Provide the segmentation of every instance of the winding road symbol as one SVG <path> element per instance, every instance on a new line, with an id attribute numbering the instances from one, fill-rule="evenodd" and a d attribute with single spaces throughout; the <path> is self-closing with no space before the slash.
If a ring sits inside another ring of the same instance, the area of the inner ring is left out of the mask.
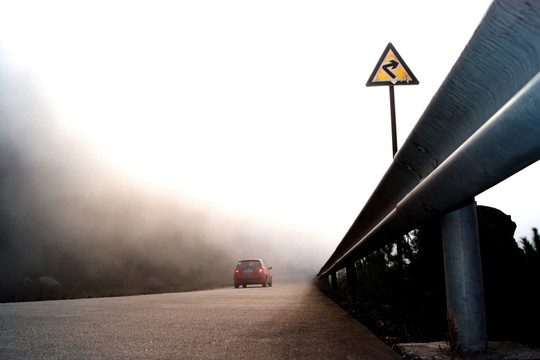
<path id="1" fill-rule="evenodd" d="M 395 69 L 399 66 L 399 64 L 396 60 L 392 59 L 390 62 L 382 66 L 382 69 L 393 79 L 395 79 L 397 75 L 388 68 Z"/>

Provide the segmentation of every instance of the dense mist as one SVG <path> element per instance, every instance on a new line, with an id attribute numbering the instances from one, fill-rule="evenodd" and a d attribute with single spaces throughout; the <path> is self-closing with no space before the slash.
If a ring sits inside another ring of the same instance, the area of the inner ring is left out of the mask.
<path id="1" fill-rule="evenodd" d="M 23 74 L 3 72 L 0 65 L 0 301 L 37 300 L 41 299 L 104 296 L 201 289 L 232 284 L 233 268 L 240 257 L 262 257 L 274 267 L 275 276 L 302 273 L 315 274 L 322 260 L 301 248 L 307 235 L 284 230 L 268 224 L 255 224 L 158 189 L 141 185 L 120 172 L 93 151 L 82 139 L 63 131 L 55 119 L 53 109 L 48 107 L 46 97 L 32 81 Z"/>

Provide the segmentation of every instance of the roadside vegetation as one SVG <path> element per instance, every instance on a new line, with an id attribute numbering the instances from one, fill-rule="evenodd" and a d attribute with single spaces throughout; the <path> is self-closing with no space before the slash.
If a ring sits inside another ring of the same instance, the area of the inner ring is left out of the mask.
<path id="1" fill-rule="evenodd" d="M 384 341 L 391 345 L 402 342 L 427 342 L 448 340 L 448 329 L 442 248 L 439 223 L 435 220 L 401 238 L 402 256 L 398 256 L 396 240 L 355 263 L 359 286 L 354 294 L 347 286 L 345 271 L 338 272 L 338 290 L 330 295 L 341 306 Z M 496 209 L 482 206 L 477 207 L 487 321 L 488 339 L 495 341 L 513 341 L 540 347 L 540 339 L 534 329 L 540 321 L 540 286 L 540 237 L 536 228 L 532 228 L 532 239 L 523 238 L 517 243 L 513 237 L 516 226 L 507 215 Z"/>

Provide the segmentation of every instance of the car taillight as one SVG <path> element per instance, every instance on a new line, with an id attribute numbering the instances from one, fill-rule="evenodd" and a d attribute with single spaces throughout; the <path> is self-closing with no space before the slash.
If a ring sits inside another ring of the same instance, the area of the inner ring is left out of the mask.
<path id="1" fill-rule="evenodd" d="M 263 272 L 263 269 L 261 268 L 260 267 L 258 272 L 261 273 Z"/>
<path id="2" fill-rule="evenodd" d="M 235 273 L 239 273 L 239 269 L 235 269 Z"/>

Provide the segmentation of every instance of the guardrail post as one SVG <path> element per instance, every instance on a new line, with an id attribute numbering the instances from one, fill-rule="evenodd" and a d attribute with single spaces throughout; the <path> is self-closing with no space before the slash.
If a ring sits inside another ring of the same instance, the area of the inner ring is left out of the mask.
<path id="1" fill-rule="evenodd" d="M 329 278 L 328 276 L 324 276 L 318 279 L 320 288 L 324 293 L 328 293 L 330 287 Z"/>
<path id="2" fill-rule="evenodd" d="M 487 347 L 487 336 L 480 249 L 476 212 L 476 205 L 473 198 L 462 207 L 441 216 L 441 229 L 443 245 L 446 286 L 447 306 L 449 317 L 449 321 L 453 321 L 458 332 L 457 339 L 466 353 L 484 352 Z"/>

